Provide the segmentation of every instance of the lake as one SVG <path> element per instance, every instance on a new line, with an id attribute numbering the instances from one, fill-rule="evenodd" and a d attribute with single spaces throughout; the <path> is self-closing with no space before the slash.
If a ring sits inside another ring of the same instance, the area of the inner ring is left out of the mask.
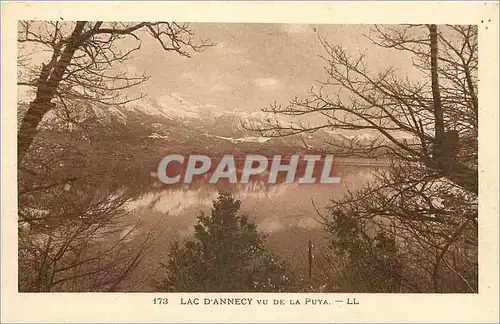
<path id="1" fill-rule="evenodd" d="M 309 238 L 317 248 L 325 244 L 326 233 L 318 221 L 320 218 L 318 213 L 326 215 L 326 207 L 331 199 L 342 196 L 349 189 L 359 188 L 371 179 L 373 171 L 386 165 L 382 163 L 359 159 L 355 160 L 351 159 L 338 162 L 335 170 L 341 177 L 341 184 L 269 184 L 262 182 L 251 182 L 247 184 L 237 184 L 224 187 L 225 190 L 230 190 L 236 198 L 242 201 L 241 213 L 248 215 L 250 219 L 256 222 L 258 230 L 267 235 L 267 245 L 269 249 L 284 258 L 300 264 L 307 261 L 307 245 Z M 145 193 L 141 198 L 129 203 L 127 207 L 133 219 L 141 219 L 143 234 L 155 228 L 153 238 L 155 242 L 129 283 L 128 290 L 151 291 L 151 277 L 161 276 L 160 262 L 166 262 L 169 245 L 175 240 L 181 240 L 193 234 L 199 212 L 210 214 L 212 202 L 217 196 L 220 188 L 212 185 L 192 186 L 187 185 L 168 189 L 168 188 Z"/>

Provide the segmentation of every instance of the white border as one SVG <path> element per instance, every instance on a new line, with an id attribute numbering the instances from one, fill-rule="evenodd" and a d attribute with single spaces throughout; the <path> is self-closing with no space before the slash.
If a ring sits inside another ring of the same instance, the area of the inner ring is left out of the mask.
<path id="1" fill-rule="evenodd" d="M 2 270 L 2 320 L 6 322 L 207 322 L 466 322 L 496 322 L 498 318 L 498 159 L 499 155 L 498 130 L 499 89 L 498 68 L 498 3 L 470 2 L 384 2 L 181 2 L 58 2 L 2 3 L 2 200 L 1 209 L 2 239 L 1 252 Z M 287 299 L 309 297 L 333 299 L 345 297 L 355 297 L 362 302 L 359 306 L 198 306 L 181 306 L 178 302 L 181 296 L 194 296 L 202 298 L 208 294 L 142 294 L 137 293 L 79 294 L 17 294 L 17 251 L 16 136 L 16 41 L 17 19 L 58 20 L 62 17 L 66 20 L 120 20 L 124 21 L 165 20 L 196 22 L 326 23 L 349 24 L 428 23 L 479 24 L 479 88 L 480 116 L 479 126 L 480 202 L 480 234 L 479 238 L 480 260 L 480 294 L 439 294 L 355 294 L 217 294 L 222 296 L 235 295 L 247 297 L 282 298 Z M 170 304 L 165 306 L 152 305 L 152 297 L 169 296 Z"/>

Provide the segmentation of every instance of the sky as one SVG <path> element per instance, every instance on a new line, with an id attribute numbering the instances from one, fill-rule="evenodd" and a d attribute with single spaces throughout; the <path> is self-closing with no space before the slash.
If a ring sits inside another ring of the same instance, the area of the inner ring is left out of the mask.
<path id="1" fill-rule="evenodd" d="M 295 96 L 304 96 L 318 80 L 325 80 L 324 62 L 321 57 L 325 52 L 318 37 L 325 38 L 331 43 L 342 45 L 349 52 L 354 54 L 366 51 L 368 61 L 377 67 L 385 67 L 399 63 L 403 65 L 408 63 L 408 59 L 400 55 L 388 58 L 387 52 L 373 45 L 364 35 L 369 33 L 370 25 L 305 25 L 283 24 L 198 24 L 191 25 L 197 36 L 210 39 L 216 45 L 198 53 L 193 53 L 191 58 L 182 57 L 171 52 L 164 52 L 154 40 L 145 37 L 141 48 L 127 64 L 129 70 L 146 73 L 151 76 L 150 81 L 133 90 L 148 93 L 147 100 L 134 103 L 139 105 L 154 101 L 160 106 L 183 106 L 192 111 L 200 107 L 208 108 L 213 111 L 234 112 L 245 114 L 255 114 L 275 101 L 280 104 L 285 104 Z"/>
<path id="2" fill-rule="evenodd" d="M 199 118 L 208 112 L 215 116 L 226 113 L 231 113 L 243 117 L 253 117 L 262 118 L 267 115 L 260 111 L 275 102 L 284 105 L 296 96 L 305 97 L 312 86 L 317 86 L 317 80 L 326 80 L 325 62 L 322 58 L 326 53 L 319 38 L 327 40 L 331 44 L 340 45 L 351 55 L 366 54 L 365 58 L 373 73 L 388 67 L 397 67 L 406 74 L 411 73 L 411 61 L 406 54 L 381 48 L 373 44 L 367 37 L 372 26 L 368 25 L 340 25 L 336 24 L 322 25 L 288 24 L 195 23 L 190 25 L 195 34 L 194 40 L 208 39 L 215 45 L 200 52 L 194 52 L 190 58 L 184 57 L 172 52 L 165 52 L 155 39 L 145 33 L 141 35 L 141 48 L 121 67 L 134 74 L 145 74 L 151 77 L 146 83 L 126 90 L 129 97 L 146 92 L 147 98 L 132 103 L 133 106 L 174 111 L 179 116 Z M 30 53 L 35 64 L 48 61 L 51 53 Z M 138 41 L 130 37 L 118 45 L 125 51 L 136 46 Z M 314 116 L 301 117 L 300 121 L 315 124 L 321 121 Z M 20 86 L 19 97 L 26 101 L 28 96 Z"/>

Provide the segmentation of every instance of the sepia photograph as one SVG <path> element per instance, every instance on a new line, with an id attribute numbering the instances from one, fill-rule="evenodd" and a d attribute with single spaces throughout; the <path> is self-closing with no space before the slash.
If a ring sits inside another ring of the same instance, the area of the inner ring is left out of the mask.
<path id="1" fill-rule="evenodd" d="M 63 16 L 49 20 L 36 18 L 16 21 L 17 84 L 10 80 L 16 96 L 17 133 L 12 157 L 17 184 L 10 187 L 17 212 L 17 229 L 1 229 L 17 233 L 17 293 L 154 293 L 153 304 L 173 304 L 173 293 L 195 293 L 204 295 L 180 295 L 177 305 L 210 306 L 294 305 L 294 301 L 256 300 L 250 293 L 301 293 L 295 305 L 358 305 L 360 294 L 451 294 L 479 296 L 481 275 L 479 239 L 483 217 L 498 217 L 498 212 L 480 212 L 479 155 L 480 75 L 479 34 L 484 26 L 479 23 L 351 23 L 213 22 L 193 20 L 73 20 Z M 484 106 L 482 118 L 489 118 Z M 496 136 L 490 144 L 499 146 Z"/>

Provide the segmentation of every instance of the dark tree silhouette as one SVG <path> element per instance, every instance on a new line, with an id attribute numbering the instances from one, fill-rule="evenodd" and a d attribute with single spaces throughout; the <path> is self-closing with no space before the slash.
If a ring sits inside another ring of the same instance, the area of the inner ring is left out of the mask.
<path id="1" fill-rule="evenodd" d="M 218 199 L 214 201 L 211 216 L 206 216 L 202 214 L 198 217 L 198 223 L 195 227 L 194 240 L 188 240 L 183 246 L 178 242 L 171 247 L 170 254 L 170 260 L 163 266 L 167 272 L 166 280 L 158 284 L 158 290 L 162 291 L 223 292 L 259 291 L 264 292 L 286 292 L 298 290 L 301 284 L 300 277 L 296 275 L 288 265 L 267 251 L 264 246 L 264 236 L 257 231 L 256 225 L 245 216 L 239 215 L 241 202 L 234 199 L 230 193 L 220 193 Z"/>
<path id="2" fill-rule="evenodd" d="M 398 25 L 394 26 L 374 26 L 367 37 L 375 44 L 387 50 L 387 58 L 396 52 L 403 52 L 410 57 L 421 78 L 420 82 L 399 75 L 396 67 L 391 66 L 376 74 L 366 62 L 365 53 L 354 57 L 341 47 L 320 38 L 326 53 L 324 57 L 326 78 L 304 98 L 296 97 L 286 105 L 273 104 L 263 111 L 290 116 L 320 116 L 323 122 L 313 126 L 302 123 L 291 125 L 271 120 L 265 125 L 244 125 L 264 136 L 280 137 L 326 129 L 370 132 L 377 135 L 370 143 L 329 143 L 333 153 L 339 156 L 355 156 L 385 158 L 390 161 L 390 166 L 376 175 L 376 179 L 364 187 L 332 202 L 330 215 L 324 215 L 324 224 L 332 234 L 343 230 L 336 220 L 341 214 L 352 221 L 359 234 L 363 232 L 365 241 L 373 243 L 374 228 L 388 237 L 396 237 L 398 256 L 405 261 L 403 275 L 400 279 L 403 291 L 477 291 L 477 271 L 478 117 L 477 79 L 478 59 L 477 26 Z"/>
<path id="3" fill-rule="evenodd" d="M 140 177 L 144 169 L 143 165 L 151 162 L 154 157 L 149 157 L 130 141 L 130 136 L 121 139 L 117 133 L 125 133 L 111 121 L 105 127 L 95 114 L 83 121 L 78 118 L 82 110 L 90 110 L 94 107 L 108 108 L 142 98 L 143 94 L 133 97 L 125 96 L 123 91 L 149 80 L 146 75 L 133 75 L 124 64 L 141 46 L 141 39 L 153 38 L 163 50 L 187 57 L 211 44 L 202 40 L 197 42 L 189 25 L 172 22 L 138 22 L 130 23 L 93 21 L 62 22 L 58 21 L 20 21 L 18 31 L 18 85 L 29 89 L 32 99 L 28 104 L 19 104 L 18 135 L 19 291 L 116 291 L 124 280 L 136 267 L 151 242 L 149 234 L 139 235 L 139 222 L 131 221 L 125 204 L 143 192 L 147 181 Z M 48 119 L 42 128 L 41 122 L 50 110 L 57 117 Z"/>
<path id="4" fill-rule="evenodd" d="M 124 97 L 121 91 L 147 81 L 147 75 L 132 75 L 128 72 L 116 70 L 117 66 L 128 60 L 141 46 L 141 38 L 150 37 L 156 40 L 163 50 L 188 57 L 191 51 L 199 51 L 210 45 L 207 41 L 195 42 L 192 38 L 194 34 L 189 25 L 172 22 L 146 22 L 132 23 L 96 21 L 60 22 L 41 22 L 21 21 L 18 27 L 18 41 L 21 50 L 19 64 L 29 67 L 19 74 L 18 85 L 30 87 L 34 93 L 34 97 L 22 119 L 18 134 L 18 165 L 22 162 L 37 133 L 37 128 L 45 114 L 59 105 L 64 109 L 70 122 L 75 102 L 92 102 L 104 104 L 121 104 L 139 99 L 142 95 L 132 98 Z M 30 55 L 25 52 L 33 52 L 35 49 L 50 53 L 50 58 L 40 66 L 32 66 L 28 65 Z M 137 43 L 128 48 L 124 46 L 126 40 L 135 40 Z"/>
<path id="5" fill-rule="evenodd" d="M 388 57 L 395 51 L 402 51 L 411 54 L 414 65 L 421 73 L 422 81 L 418 82 L 399 77 L 395 67 L 390 67 L 379 73 L 372 73 L 363 53 L 356 57 L 350 55 L 340 46 L 321 40 L 326 52 L 325 59 L 326 80 L 320 82 L 319 87 L 311 90 L 310 96 L 303 98 L 296 97 L 286 106 L 274 104 L 263 111 L 292 116 L 315 115 L 323 117 L 323 124 L 311 126 L 305 124 L 287 125 L 271 120 L 265 126 L 249 124 L 245 126 L 266 136 L 280 137 L 323 129 L 368 130 L 376 132 L 379 136 L 370 144 L 352 146 L 334 146 L 337 155 L 357 155 L 373 157 L 382 154 L 421 164 L 438 172 L 466 190 L 477 195 L 477 114 L 478 110 L 477 87 L 477 26 L 445 26 L 439 34 L 435 25 L 399 25 L 384 28 L 376 26 L 369 37 L 376 44 L 387 49 Z M 398 137 L 398 132 L 411 136 L 410 141 Z"/>

